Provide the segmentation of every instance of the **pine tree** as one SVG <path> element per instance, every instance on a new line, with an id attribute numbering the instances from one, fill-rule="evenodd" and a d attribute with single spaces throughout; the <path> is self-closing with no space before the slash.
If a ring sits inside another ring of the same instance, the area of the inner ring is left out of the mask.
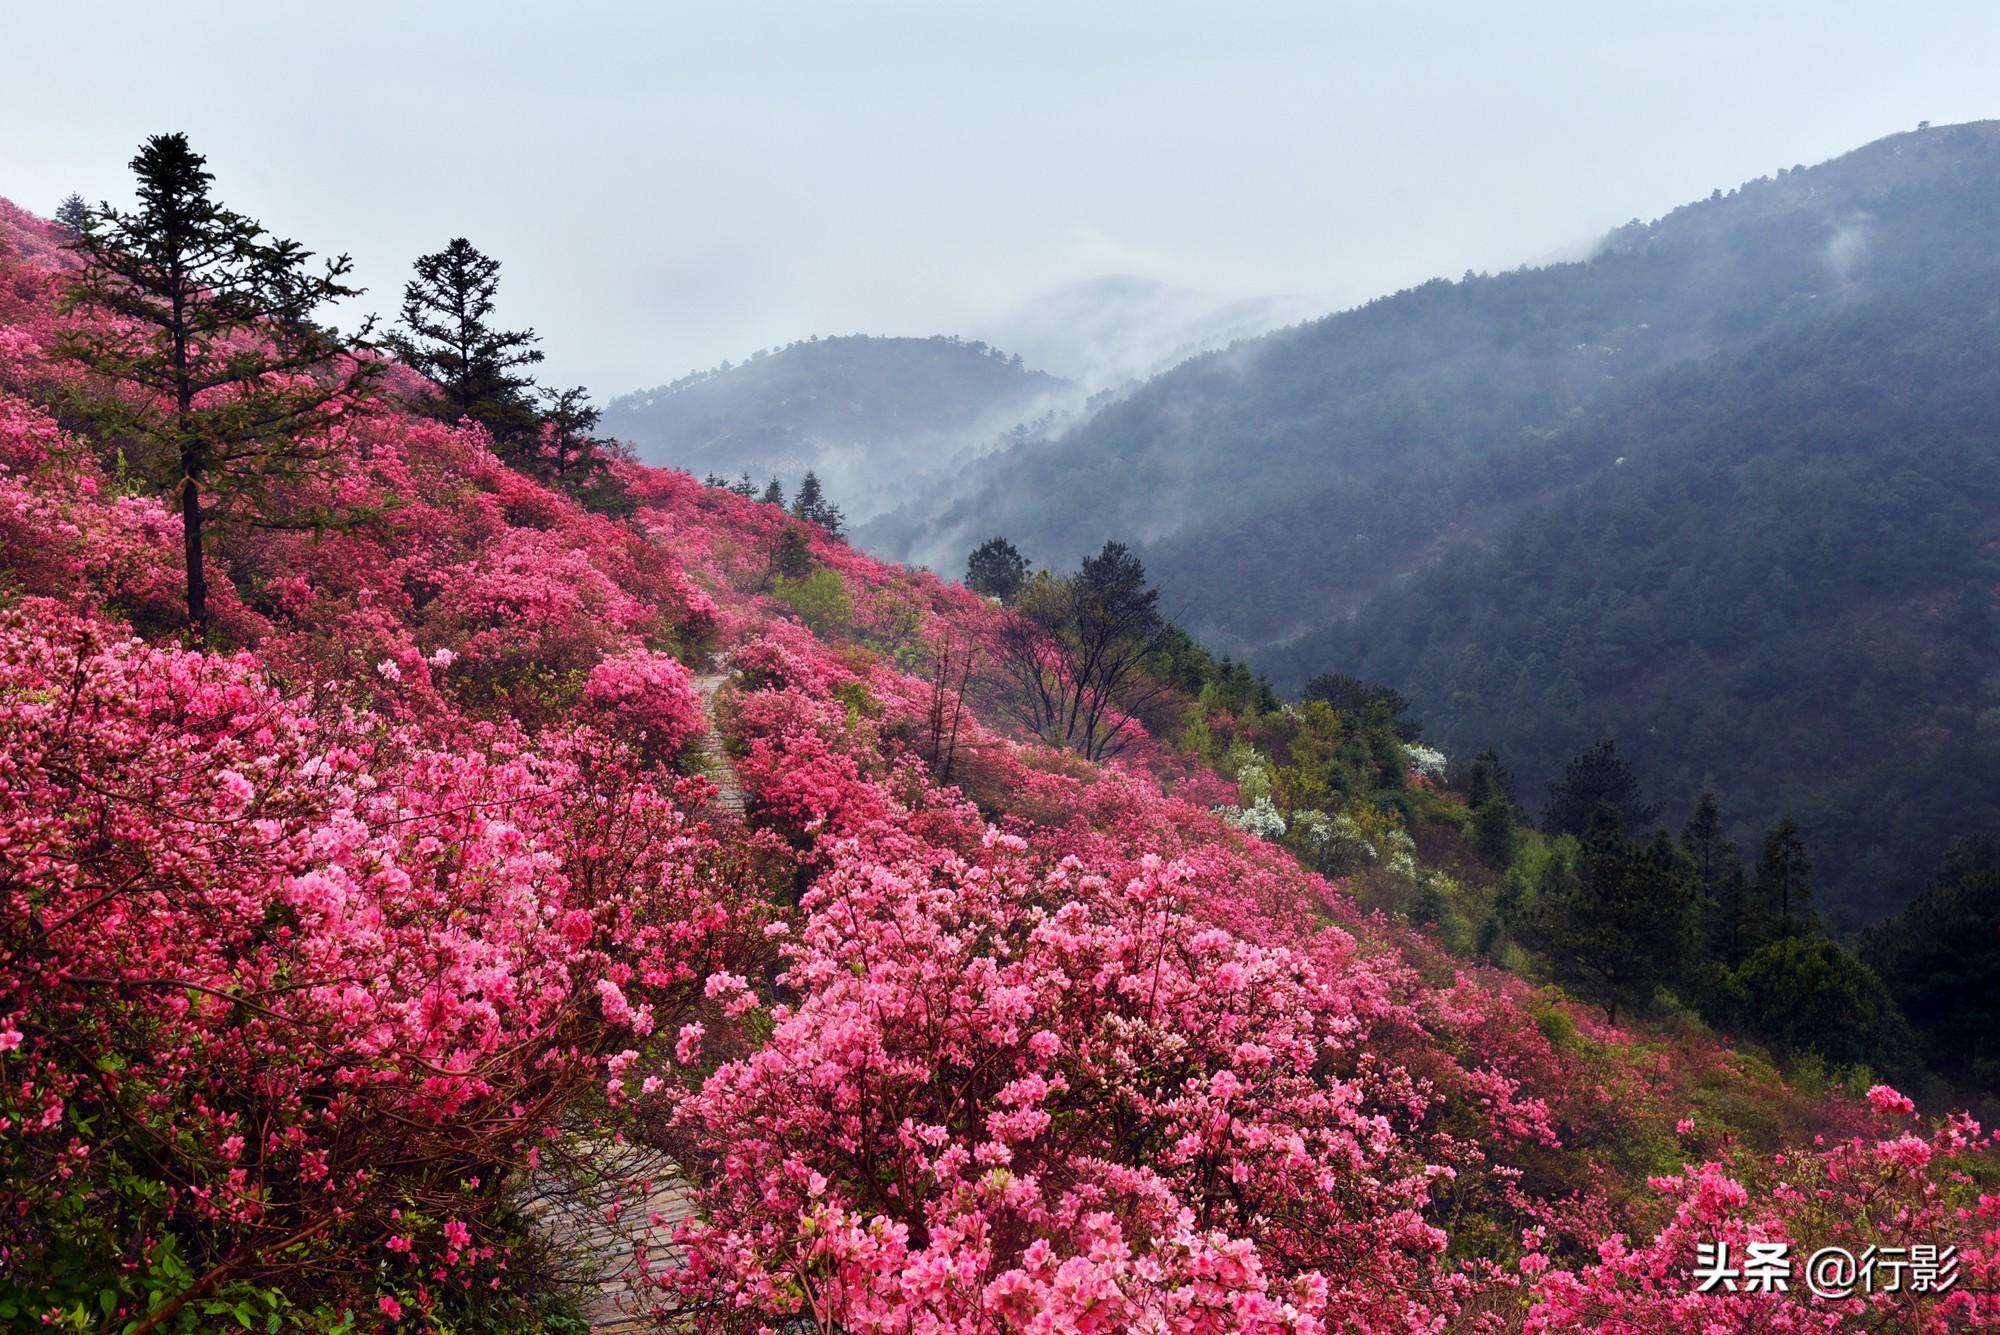
<path id="1" fill-rule="evenodd" d="M 1700 794 L 1693 812 L 1682 830 L 1681 844 L 1691 858 L 1702 885 L 1712 893 L 1724 874 L 1728 864 L 1735 859 L 1735 846 L 1726 836 L 1715 792 L 1705 788 Z"/>
<path id="2" fill-rule="evenodd" d="M 792 511 L 795 517 L 819 526 L 831 536 L 838 537 L 842 531 L 844 516 L 838 507 L 826 500 L 815 472 L 809 470 L 802 480 Z"/>
<path id="3" fill-rule="evenodd" d="M 1518 849 L 1518 828 L 1514 810 L 1504 796 L 1495 791 L 1474 809 L 1474 829 L 1476 846 L 1482 857 L 1492 866 L 1503 869 L 1511 865 Z"/>
<path id="4" fill-rule="evenodd" d="M 1615 743 L 1606 738 L 1569 763 L 1562 778 L 1550 785 L 1550 801 L 1544 824 L 1549 833 L 1583 836 L 1595 825 L 1601 811 L 1608 811 L 1617 826 L 1628 833 L 1636 833 L 1657 817 L 1659 806 L 1644 802 L 1631 766 L 1617 754 Z"/>
<path id="5" fill-rule="evenodd" d="M 1547 957 L 1555 980 L 1604 1007 L 1608 1021 L 1615 1022 L 1620 1009 L 1643 1005 L 1659 987 L 1682 978 L 1694 935 L 1692 886 L 1672 855 L 1640 846 L 1618 828 L 1614 815 L 1604 811 L 1583 837 L 1574 866 L 1553 858 L 1545 869 L 1529 922 L 1531 940 Z"/>
<path id="6" fill-rule="evenodd" d="M 771 555 L 771 574 L 774 579 L 801 580 L 812 571 L 813 563 L 809 538 L 805 529 L 798 524 L 787 524 L 779 535 Z"/>
<path id="7" fill-rule="evenodd" d="M 74 235 L 81 235 L 89 223 L 91 211 L 87 202 L 79 193 L 70 193 L 55 210 L 54 219 Z"/>
<path id="8" fill-rule="evenodd" d="M 511 459 L 531 447 L 539 420 L 533 404 L 534 381 L 519 369 L 543 361 L 534 330 L 502 331 L 491 326 L 501 266 L 462 238 L 453 238 L 444 250 L 420 257 L 415 264 L 416 276 L 405 286 L 400 325 L 390 342 L 403 361 L 438 385 L 442 396 L 425 406 L 433 414 L 451 422 L 467 416 L 490 431 L 498 451 Z"/>
<path id="9" fill-rule="evenodd" d="M 764 503 L 783 508 L 785 504 L 784 490 L 778 477 L 773 476 L 767 485 L 761 498 Z"/>
<path id="10" fill-rule="evenodd" d="M 1011 602 L 1026 582 L 1029 572 L 1029 563 L 1013 544 L 1003 537 L 995 536 L 980 545 L 969 555 L 965 585 L 968 589 L 1004 603 Z"/>
<path id="11" fill-rule="evenodd" d="M 1476 759 L 1468 777 L 1466 792 L 1467 806 L 1475 811 L 1486 804 L 1493 797 L 1495 789 L 1491 772 L 1481 759 Z"/>
<path id="12" fill-rule="evenodd" d="M 1764 940 L 1806 933 L 1812 928 L 1810 866 L 1802 833 L 1796 820 L 1787 816 L 1768 833 L 1759 859 L 1754 888 L 1755 904 Z"/>
<path id="13" fill-rule="evenodd" d="M 331 473 L 340 459 L 328 430 L 366 398 L 383 364 L 368 354 L 371 322 L 348 338 L 315 318 L 323 304 L 361 292 L 344 281 L 352 266 L 346 254 L 311 266 L 312 253 L 213 200 L 205 157 L 193 152 L 184 133 L 149 137 L 130 165 L 138 177 L 138 209 L 128 213 L 105 207 L 89 214 L 73 246 L 84 263 L 63 294 L 64 309 L 103 317 L 70 329 L 60 343 L 61 354 L 130 392 L 90 399 L 82 406 L 129 446 L 141 468 L 177 498 L 182 519 L 188 620 L 199 636 L 207 634 L 206 542 L 218 526 L 250 519 L 264 525 L 325 523 L 327 513 L 280 513 L 275 488 L 304 477 Z"/>
<path id="14" fill-rule="evenodd" d="M 611 512 L 622 510 L 627 502 L 623 489 L 611 472 L 617 442 L 594 435 L 602 411 L 590 403 L 587 388 L 578 386 L 560 391 L 544 389 L 540 452 L 530 460 L 530 471 L 573 496 L 594 511 Z"/>
<path id="15" fill-rule="evenodd" d="M 729 484 L 728 489 L 735 495 L 748 499 L 756 497 L 757 490 L 749 472 L 745 469 L 737 479 Z"/>
<path id="16" fill-rule="evenodd" d="M 1713 954 L 1732 963 L 1739 962 L 1744 952 L 1739 934 L 1744 898 L 1742 894 L 1743 870 L 1733 843 L 1727 837 L 1715 792 L 1705 787 L 1681 833 L 1680 846 L 1692 867 L 1700 896 L 1708 946 Z"/>

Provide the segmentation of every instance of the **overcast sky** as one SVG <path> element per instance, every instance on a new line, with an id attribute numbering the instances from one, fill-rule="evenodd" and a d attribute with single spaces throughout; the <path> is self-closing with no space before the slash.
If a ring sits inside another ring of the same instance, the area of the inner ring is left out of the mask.
<path id="1" fill-rule="evenodd" d="M 605 397 L 808 334 L 976 332 L 999 311 L 1060 285 L 1114 272 L 1144 275 L 1229 296 L 1297 294 L 1328 310 L 1438 274 L 1508 267 L 1781 166 L 1816 162 L 1899 129 L 2000 115 L 2000 7 L 1989 0 L 1459 3 L 1102 2 L 542 3 L 27 3 L 0 0 L 0 194 L 46 215 L 68 191 L 126 199 L 129 157 L 146 133 L 184 129 L 210 160 L 221 199 L 317 249 L 352 251 L 372 309 L 392 315 L 411 258 L 461 233 L 504 262 L 501 316 L 544 335 L 548 381 L 585 382 Z"/>

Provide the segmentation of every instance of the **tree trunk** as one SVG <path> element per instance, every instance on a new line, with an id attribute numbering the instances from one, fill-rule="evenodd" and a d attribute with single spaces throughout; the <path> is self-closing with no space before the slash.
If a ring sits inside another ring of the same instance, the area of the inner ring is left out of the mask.
<path id="1" fill-rule="evenodd" d="M 200 465 L 190 452 L 184 452 L 181 490 L 188 617 L 197 638 L 206 640 L 206 593 L 202 533 L 203 512 L 197 477 Z"/>

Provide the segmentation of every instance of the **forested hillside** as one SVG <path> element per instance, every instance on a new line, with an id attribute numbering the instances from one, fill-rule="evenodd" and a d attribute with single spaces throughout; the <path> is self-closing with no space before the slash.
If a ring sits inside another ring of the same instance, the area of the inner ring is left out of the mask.
<path id="1" fill-rule="evenodd" d="M 1000 531 L 1036 559 L 1062 565 L 1109 535 L 1137 543 L 1195 629 L 1234 646 L 1269 646 L 1351 610 L 1455 542 L 1504 527 L 1523 504 L 1587 480 L 1594 464 L 1551 447 L 1551 433 L 1658 370 L 1685 360 L 1746 348 L 1861 297 L 1924 286 L 2000 264 L 2000 124 L 1984 123 L 1898 135 L 1816 168 L 1793 169 L 1612 234 L 1592 261 L 1430 283 L 1351 311 L 1198 358 L 1154 380 L 1072 432 L 992 460 L 967 486 L 880 528 L 882 551 L 938 561 Z"/>
<path id="2" fill-rule="evenodd" d="M 1491 545 L 1466 545 L 1369 605 L 1352 622 L 1307 636 L 1272 659 L 1296 675 L 1330 662 L 1409 692 L 1433 739 L 1450 749 L 1497 747 L 1532 795 L 1599 736 L 1616 737 L 1656 796 L 1683 813 L 1706 783 L 1747 809 L 1739 840 L 1788 813 L 1805 827 L 1831 905 L 1870 918 L 1900 906 L 1928 876 L 1946 845 L 1969 831 L 2000 828 L 2000 698 L 1994 593 L 2000 579 L 2000 272 L 1942 287 L 1844 304 L 1836 314 L 1748 349 L 1663 374 L 1550 440 L 1550 452 L 1598 474 L 1597 481 L 1528 512 Z"/>
<path id="3" fill-rule="evenodd" d="M 1611 234 L 1591 261 L 1434 283 L 1186 364 L 1109 406 L 1079 429 L 999 455 L 973 473 L 973 491 L 928 517 L 909 507 L 872 528 L 932 560 L 1003 532 L 1033 559 L 1061 563 L 1107 534 L 1132 540 L 1191 629 L 1265 667 L 1287 689 L 1320 671 L 1359 672 L 1403 689 L 1454 749 L 1499 746 L 1533 798 L 1567 759 L 1602 733 L 1627 743 L 1644 781 L 1681 814 L 1705 778 L 1731 789 L 1742 835 L 1792 813 L 1813 833 L 1830 902 L 1865 917 L 1893 908 L 1927 877 L 1945 842 L 1991 818 L 1995 752 L 1981 626 L 1992 588 L 1990 456 L 2000 417 L 1980 371 L 1993 345 L 1986 294 L 2000 260 L 2000 124 L 1985 122 L 1897 135 L 1815 168 L 1793 168 Z"/>
<path id="4" fill-rule="evenodd" d="M 1005 431 L 1065 403 L 1065 382 L 985 344 L 944 337 L 907 338 L 856 336 L 808 339 L 662 386 L 613 398 L 604 410 L 606 429 L 636 445 L 646 462 L 733 478 L 748 470 L 760 487 L 775 475 L 790 487 L 809 470 L 818 473 L 854 519 L 876 513 L 970 449 L 986 446 Z"/>

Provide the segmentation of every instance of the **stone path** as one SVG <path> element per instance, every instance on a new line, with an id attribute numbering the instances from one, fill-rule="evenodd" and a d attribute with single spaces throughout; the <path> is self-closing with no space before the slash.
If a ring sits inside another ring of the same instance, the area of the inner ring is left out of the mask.
<path id="1" fill-rule="evenodd" d="M 564 1189 L 548 1193 L 539 1203 L 543 1225 L 576 1258 L 578 1273 L 592 1277 L 582 1307 L 592 1330 L 610 1335 L 627 1335 L 664 1329 L 662 1322 L 645 1314 L 637 1248 L 644 1244 L 648 1269 L 655 1273 L 679 1263 L 678 1251 L 672 1240 L 675 1226 L 693 1212 L 693 1199 L 662 1155 L 633 1146 L 594 1141 L 578 1147 L 579 1156 L 589 1162 L 566 1165 Z M 642 1179 L 651 1181 L 654 1187 L 642 1203 L 622 1199 L 617 1184 Z M 614 1204 L 622 1208 L 616 1221 L 608 1217 Z"/>
<path id="2" fill-rule="evenodd" d="M 715 705 L 716 694 L 728 677 L 727 657 L 717 656 L 714 672 L 695 676 L 694 681 L 708 719 L 699 747 L 707 775 L 718 787 L 715 805 L 719 810 L 740 819 L 744 815 L 745 805 L 739 777 L 716 728 Z"/>
<path id="3" fill-rule="evenodd" d="M 551 1235 L 562 1239 L 578 1260 L 580 1270 L 596 1278 L 584 1308 L 592 1330 L 607 1335 L 630 1335 L 664 1329 L 662 1321 L 644 1314 L 636 1247 L 643 1243 L 653 1272 L 678 1264 L 678 1250 L 671 1242 L 675 1226 L 693 1212 L 693 1198 L 664 1156 L 633 1146 L 591 1141 L 577 1150 L 583 1161 L 568 1166 L 563 1190 L 551 1190 L 538 1201 L 538 1211 Z M 712 805 L 721 814 L 740 821 L 745 810 L 741 781 L 716 728 L 715 699 L 728 676 L 727 658 L 718 655 L 712 672 L 693 677 L 708 723 L 698 746 L 706 774 L 718 789 Z M 646 1179 L 655 1185 L 642 1204 L 627 1203 L 616 1222 L 606 1217 L 618 1201 L 617 1183 Z"/>

